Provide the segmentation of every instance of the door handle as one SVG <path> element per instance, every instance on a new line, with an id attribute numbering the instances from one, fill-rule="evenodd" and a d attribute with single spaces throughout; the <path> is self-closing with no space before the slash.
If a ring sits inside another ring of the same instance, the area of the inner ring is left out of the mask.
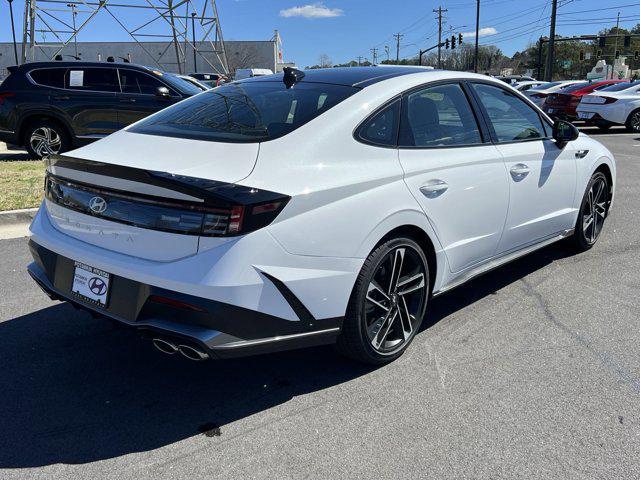
<path id="1" fill-rule="evenodd" d="M 135 103 L 136 101 L 135 99 L 131 98 L 122 98 L 118 101 L 120 101 L 120 103 Z"/>
<path id="2" fill-rule="evenodd" d="M 520 163 L 518 163 L 511 168 L 510 171 L 513 177 L 520 179 L 524 178 L 524 177 L 530 173 L 530 169 L 527 165 Z"/>
<path id="3" fill-rule="evenodd" d="M 445 192 L 448 188 L 448 184 L 442 180 L 436 179 L 428 182 L 424 185 L 419 188 L 422 194 L 429 198 L 434 198 L 440 195 Z"/>
<path id="4" fill-rule="evenodd" d="M 53 99 L 56 100 L 69 100 L 70 98 L 69 96 L 63 95 L 59 95 L 57 96 L 53 96 Z"/>

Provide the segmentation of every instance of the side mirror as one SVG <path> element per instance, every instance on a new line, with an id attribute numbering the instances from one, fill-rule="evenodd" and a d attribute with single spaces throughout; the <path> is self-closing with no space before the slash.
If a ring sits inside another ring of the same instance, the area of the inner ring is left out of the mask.
<path id="1" fill-rule="evenodd" d="M 579 135 L 579 131 L 574 125 L 569 122 L 562 120 L 556 120 L 554 123 L 552 136 L 556 141 L 557 146 L 561 149 L 565 147 L 568 142 L 572 141 L 577 139 Z"/>
<path id="2" fill-rule="evenodd" d="M 166 98 L 170 98 L 171 94 L 168 88 L 164 86 L 160 86 L 156 88 L 155 95 L 159 97 Z"/>

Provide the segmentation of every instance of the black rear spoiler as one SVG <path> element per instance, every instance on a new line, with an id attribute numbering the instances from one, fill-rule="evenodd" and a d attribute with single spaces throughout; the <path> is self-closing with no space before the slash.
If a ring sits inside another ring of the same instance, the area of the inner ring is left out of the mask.
<path id="1" fill-rule="evenodd" d="M 52 155 L 45 160 L 49 173 L 52 167 L 57 167 L 75 170 L 115 178 L 119 178 L 173 190 L 203 200 L 205 206 L 253 205 L 259 203 L 266 203 L 282 199 L 282 194 L 235 184 L 157 171 L 148 170 L 88 160 L 62 155 Z"/>

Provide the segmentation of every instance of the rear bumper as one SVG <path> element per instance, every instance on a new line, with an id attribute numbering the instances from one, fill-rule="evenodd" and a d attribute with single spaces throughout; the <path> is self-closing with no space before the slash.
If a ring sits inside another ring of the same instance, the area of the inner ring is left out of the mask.
<path id="1" fill-rule="evenodd" d="M 229 358 L 318 345 L 334 343 L 342 323 L 342 318 L 315 320 L 300 304 L 296 304 L 293 294 L 283 289 L 283 294 L 291 303 L 301 317 L 301 321 L 293 322 L 260 312 L 200 297 L 183 294 L 113 275 L 111 282 L 111 293 L 109 302 L 105 308 L 97 307 L 81 300 L 72 293 L 70 288 L 73 277 L 74 261 L 48 250 L 31 240 L 29 245 L 34 261 L 27 268 L 29 274 L 42 290 L 53 300 L 65 301 L 96 316 L 115 321 L 154 336 L 158 336 L 198 345 L 213 358 Z M 152 301 L 153 295 L 170 299 L 199 308 L 198 310 L 186 309 Z M 286 287 L 279 283 L 281 289 Z"/>

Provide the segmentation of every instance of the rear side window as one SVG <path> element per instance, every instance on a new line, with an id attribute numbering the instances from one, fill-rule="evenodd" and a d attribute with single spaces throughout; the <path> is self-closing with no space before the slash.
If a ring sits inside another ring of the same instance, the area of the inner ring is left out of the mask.
<path id="1" fill-rule="evenodd" d="M 347 98 L 357 92 L 357 88 L 338 85 L 300 82 L 288 90 L 283 82 L 249 81 L 229 84 L 202 93 L 161 111 L 136 124 L 130 131 L 136 133 L 223 142 L 261 142 L 281 137 L 305 124 Z"/>
<path id="2" fill-rule="evenodd" d="M 65 76 L 66 68 L 48 68 L 46 69 L 40 69 L 29 72 L 30 77 L 32 78 L 34 82 L 40 85 L 53 87 L 60 88 L 64 88 L 64 80 Z"/>
<path id="3" fill-rule="evenodd" d="M 123 93 L 142 94 L 148 94 L 152 95 L 156 93 L 156 89 L 166 85 L 157 79 L 147 74 L 133 70 L 119 69 L 119 73 L 122 91 Z"/>
<path id="4" fill-rule="evenodd" d="M 400 100 L 397 100 L 376 113 L 359 128 L 357 133 L 357 137 L 366 143 L 385 146 L 395 146 L 397 139 L 397 132 L 400 110 Z"/>
<path id="5" fill-rule="evenodd" d="M 546 136 L 542 122 L 537 112 L 521 99 L 504 89 L 495 86 L 484 84 L 472 84 L 481 103 L 485 110 L 498 142 L 510 142 L 542 138 Z"/>
<path id="6" fill-rule="evenodd" d="M 119 92 L 120 89 L 115 68 L 89 68 L 81 69 L 71 68 L 66 72 L 65 79 L 65 87 L 69 89 L 76 90 L 110 92 Z"/>
<path id="7" fill-rule="evenodd" d="M 459 84 L 446 84 L 425 88 L 406 95 L 404 99 L 400 132 L 400 146 L 411 147 L 437 147 L 470 145 L 482 143 L 482 138 L 474 115 L 464 92 Z"/>

